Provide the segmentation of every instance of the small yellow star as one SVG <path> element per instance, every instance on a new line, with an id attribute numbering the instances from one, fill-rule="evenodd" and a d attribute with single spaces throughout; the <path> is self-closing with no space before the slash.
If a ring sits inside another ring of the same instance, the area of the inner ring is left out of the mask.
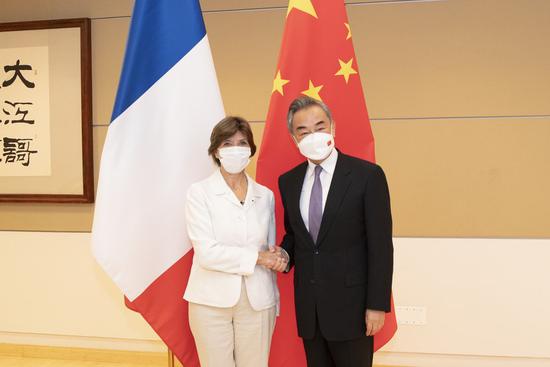
<path id="1" fill-rule="evenodd" d="M 335 76 L 339 75 L 343 76 L 347 85 L 350 75 L 355 74 L 357 74 L 357 71 L 352 68 L 353 58 L 352 58 L 347 62 L 345 62 L 339 59 L 340 69 L 336 72 Z"/>
<path id="2" fill-rule="evenodd" d="M 352 38 L 351 30 L 350 27 L 349 23 L 344 23 L 345 27 L 347 28 L 348 32 L 346 39 L 347 40 L 351 38 Z"/>
<path id="3" fill-rule="evenodd" d="M 311 1 L 312 0 L 289 0 L 289 3 L 287 11 L 287 17 L 293 8 L 304 12 L 312 16 L 317 19 L 318 19 L 318 17 Z"/>
<path id="4" fill-rule="evenodd" d="M 278 70 L 277 74 L 274 80 L 273 81 L 273 86 L 272 93 L 276 91 L 280 93 L 282 96 L 284 95 L 283 86 L 289 83 L 289 80 L 282 79 L 280 70 Z"/>
<path id="5" fill-rule="evenodd" d="M 322 100 L 319 94 L 320 91 L 323 87 L 323 85 L 315 86 L 314 85 L 310 79 L 308 89 L 301 92 L 303 94 L 312 98 L 322 101 Z"/>

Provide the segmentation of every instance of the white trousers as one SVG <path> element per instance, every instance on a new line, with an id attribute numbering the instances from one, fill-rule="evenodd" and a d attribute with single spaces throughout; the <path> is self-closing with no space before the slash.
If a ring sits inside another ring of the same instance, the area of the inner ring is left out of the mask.
<path id="1" fill-rule="evenodd" d="M 201 367 L 267 367 L 276 311 L 275 307 L 260 311 L 255 311 L 250 305 L 243 280 L 241 293 L 239 301 L 235 306 L 228 308 L 213 307 L 189 302 L 189 321 L 191 330 L 194 337 L 200 361 Z"/>

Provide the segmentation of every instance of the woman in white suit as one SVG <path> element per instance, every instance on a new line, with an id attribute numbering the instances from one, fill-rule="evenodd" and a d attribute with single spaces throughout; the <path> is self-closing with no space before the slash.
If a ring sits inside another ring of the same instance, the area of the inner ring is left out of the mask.
<path id="1" fill-rule="evenodd" d="M 274 195 L 269 189 L 255 182 L 244 171 L 256 150 L 250 125 L 243 118 L 230 116 L 220 121 L 213 129 L 208 152 L 218 167 L 210 177 L 191 186 L 187 196 L 186 216 L 188 233 L 194 249 L 193 264 L 184 297 L 189 303 L 189 321 L 202 367 L 267 367 L 271 338 L 279 305 L 279 294 L 274 270 L 283 271 L 286 267 L 286 261 L 274 250 L 275 240 Z"/>

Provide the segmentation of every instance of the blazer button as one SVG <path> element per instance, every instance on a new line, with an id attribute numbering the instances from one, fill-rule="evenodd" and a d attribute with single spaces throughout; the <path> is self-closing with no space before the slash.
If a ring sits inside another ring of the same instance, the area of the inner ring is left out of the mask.
<path id="1" fill-rule="evenodd" d="M 314 252 L 315 255 L 318 255 L 319 254 L 319 250 L 317 249 L 315 249 Z"/>
<path id="2" fill-rule="evenodd" d="M 311 284 L 315 284 L 315 280 L 313 279 L 311 279 L 310 282 Z"/>

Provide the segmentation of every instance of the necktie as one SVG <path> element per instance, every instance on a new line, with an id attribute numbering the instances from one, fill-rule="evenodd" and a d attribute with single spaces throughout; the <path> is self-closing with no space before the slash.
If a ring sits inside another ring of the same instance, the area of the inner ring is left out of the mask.
<path id="1" fill-rule="evenodd" d="M 314 243 L 316 243 L 319 231 L 322 218 L 322 187 L 320 179 L 320 174 L 322 170 L 322 166 L 316 165 L 314 170 L 315 176 L 310 198 L 309 207 L 309 213 L 308 217 L 309 223 L 309 232 L 311 235 Z"/>

